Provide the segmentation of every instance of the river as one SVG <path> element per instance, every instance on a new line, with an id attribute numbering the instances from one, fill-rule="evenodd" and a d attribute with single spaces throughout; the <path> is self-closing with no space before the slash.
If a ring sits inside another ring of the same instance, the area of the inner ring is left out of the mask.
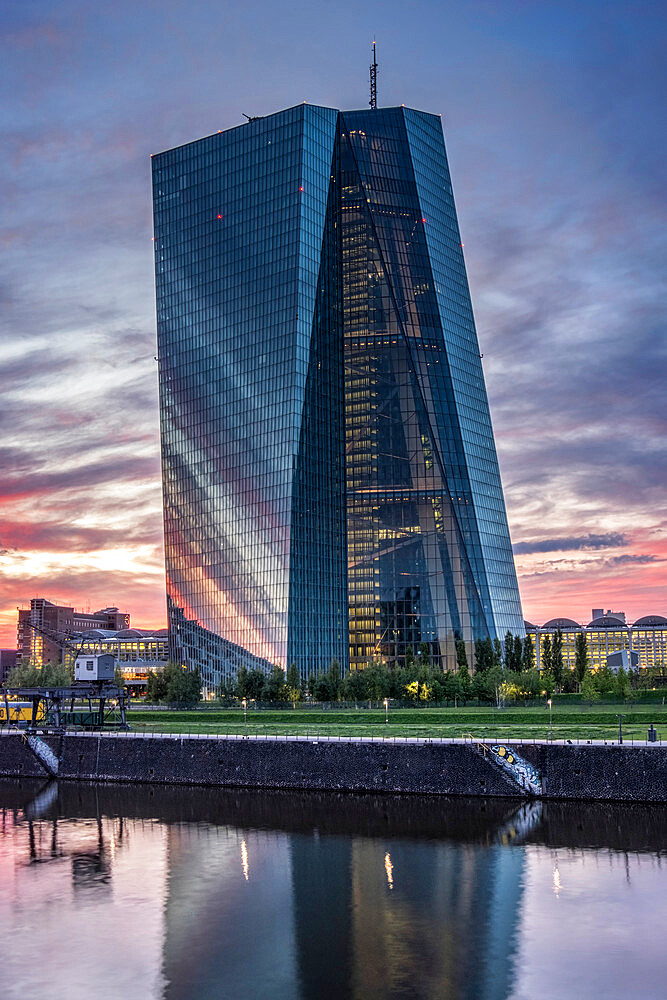
<path id="1" fill-rule="evenodd" d="M 0 780 L 0 927 L 2 931 L 1 995 L 7 1000 L 89 1000 L 242 1000 L 391 1000 L 557 1000 L 573 998 L 662 1000 L 667 993 L 666 929 L 667 925 L 667 807 L 535 802 L 525 805 L 500 800 L 291 793 L 152 786 L 52 784 Z"/>

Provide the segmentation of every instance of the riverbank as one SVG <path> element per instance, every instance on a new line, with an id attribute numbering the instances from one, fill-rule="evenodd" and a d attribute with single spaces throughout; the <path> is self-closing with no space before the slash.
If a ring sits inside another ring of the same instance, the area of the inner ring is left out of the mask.
<path id="1" fill-rule="evenodd" d="M 301 736 L 312 738 L 313 734 L 333 736 L 376 736 L 428 738 L 457 737 L 471 733 L 483 739 L 526 740 L 569 739 L 575 741 L 617 740 L 621 713 L 624 739 L 645 741 L 651 724 L 656 728 L 658 742 L 664 735 L 667 742 L 667 708 L 660 705 L 553 705 L 551 715 L 545 702 L 536 707 L 509 706 L 499 709 L 494 706 L 478 706 L 426 708 L 370 707 L 360 702 L 357 708 L 337 705 L 257 706 L 251 703 L 244 714 L 243 709 L 204 705 L 192 710 L 176 710 L 165 707 L 133 706 L 128 716 L 133 731 L 151 733 L 275 736 Z"/>
<path id="2" fill-rule="evenodd" d="M 30 747 L 21 732 L 4 732 L 0 738 L 0 775 L 11 777 L 44 777 L 55 774 L 59 780 L 107 781 L 205 785 L 225 787 L 346 791 L 516 798 L 533 794 L 545 799 L 667 802 L 667 747 L 652 744 L 630 745 L 507 742 L 501 759 L 493 747 L 473 740 L 334 738 L 155 735 L 96 733 L 44 733 L 40 738 L 44 759 L 40 759 L 40 745 Z M 535 779 L 530 787 L 518 779 L 517 763 Z"/>

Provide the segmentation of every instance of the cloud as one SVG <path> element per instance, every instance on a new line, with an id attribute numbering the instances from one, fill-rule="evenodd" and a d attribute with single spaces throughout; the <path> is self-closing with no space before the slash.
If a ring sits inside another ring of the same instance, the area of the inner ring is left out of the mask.
<path id="1" fill-rule="evenodd" d="M 564 0 L 556 45 L 551 16 L 543 5 L 499 7 L 453 0 L 446 9 L 417 0 L 416 17 L 407 23 L 396 0 L 383 7 L 387 67 L 380 98 L 447 113 L 447 141 L 526 616 L 580 615 L 594 603 L 652 609 L 667 605 L 667 587 L 659 554 L 658 528 L 667 521 L 667 446 L 664 260 L 665 223 L 663 138 L 655 126 L 666 69 L 659 47 L 661 28 L 651 4 L 636 18 L 612 1 L 603 30 L 583 5 Z M 0 77 L 11 90 L 0 169 L 6 229 L 0 236 L 1 312 L 0 494 L 8 485 L 0 544 L 12 552 L 45 552 L 67 566 L 71 555 L 126 545 L 157 545 L 161 529 L 148 154 L 239 123 L 241 108 L 266 113 L 306 98 L 330 106 L 357 104 L 360 46 L 348 45 L 345 26 L 353 15 L 370 31 L 373 14 L 341 0 L 335 20 L 327 4 L 287 10 L 261 0 L 249 8 L 184 5 L 178 0 L 140 5 L 121 0 L 112 8 L 67 0 L 59 6 L 16 4 L 5 19 Z M 78 575 L 57 580 L 72 602 L 165 603 L 161 583 L 138 590 L 130 574 L 115 576 L 116 597 L 106 597 L 111 578 Z M 7 607 L 50 583 L 36 576 L 17 594 L 18 576 L 7 582 Z M 420 52 L 420 73 L 405 73 L 406 54 Z M 451 54 L 443 63 L 437 41 L 446 28 Z M 628 549 L 622 556 L 595 556 L 618 545 Z M 550 552 L 572 552 L 570 559 L 539 560 Z M 424 17 L 434 28 L 423 38 Z"/>
<path id="2" fill-rule="evenodd" d="M 638 565 L 644 565 L 658 561 L 657 556 L 648 554 L 639 554 L 635 555 L 631 554 L 625 554 L 613 557 L 608 560 L 609 564 L 617 566 L 637 564 Z"/>
<path id="3" fill-rule="evenodd" d="M 565 551 L 612 548 L 627 545 L 627 539 L 625 535 L 620 533 L 609 533 L 605 534 L 590 534 L 583 536 L 562 537 L 515 543 L 513 549 L 515 554 L 539 553 Z"/>

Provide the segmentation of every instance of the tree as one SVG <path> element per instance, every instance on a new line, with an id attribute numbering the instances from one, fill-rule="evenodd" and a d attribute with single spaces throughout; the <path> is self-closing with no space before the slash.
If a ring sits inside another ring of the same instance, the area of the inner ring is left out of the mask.
<path id="1" fill-rule="evenodd" d="M 451 671 L 444 675 L 444 694 L 447 701 L 452 701 L 456 703 L 462 696 L 461 671 L 457 673 Z M 466 673 L 468 669 L 466 663 L 465 667 Z"/>
<path id="2" fill-rule="evenodd" d="M 36 687 L 41 685 L 41 671 L 35 666 L 30 664 L 28 660 L 22 659 L 10 670 L 4 686 L 8 688 L 21 687 Z"/>
<path id="3" fill-rule="evenodd" d="M 595 681 L 598 691 L 604 696 L 608 696 L 614 693 L 616 679 L 611 669 L 606 665 L 595 673 Z"/>
<path id="4" fill-rule="evenodd" d="M 257 701 L 261 701 L 263 694 L 266 674 L 260 668 L 255 668 L 247 673 L 245 697 Z"/>
<path id="5" fill-rule="evenodd" d="M 153 683 L 154 700 L 184 707 L 188 707 L 200 701 L 201 697 L 201 681 L 198 669 L 191 672 L 179 664 L 169 661 L 160 673 L 154 676 L 158 677 Z M 148 681 L 150 691 L 151 680 L 150 673 Z"/>
<path id="6" fill-rule="evenodd" d="M 549 671 L 542 671 L 541 684 L 542 691 L 546 697 L 551 697 L 555 688 L 555 680 L 553 674 Z"/>
<path id="7" fill-rule="evenodd" d="M 581 682 L 581 692 L 583 700 L 589 702 L 590 705 L 595 701 L 599 700 L 600 694 L 596 686 L 594 678 L 590 671 L 587 670 Z"/>
<path id="8" fill-rule="evenodd" d="M 623 701 L 627 699 L 630 692 L 630 680 L 622 664 L 619 668 L 616 678 L 615 685 L 615 693 L 617 697 Z"/>
<path id="9" fill-rule="evenodd" d="M 154 703 L 158 703 L 165 700 L 167 692 L 167 678 L 165 675 L 165 669 L 158 672 L 149 671 L 147 681 L 147 701 Z"/>
<path id="10" fill-rule="evenodd" d="M 339 699 L 342 683 L 340 662 L 336 659 L 333 659 L 329 667 L 327 677 L 328 677 L 330 694 L 330 700 L 334 701 Z"/>
<path id="11" fill-rule="evenodd" d="M 465 666 L 468 667 L 468 663 L 465 640 L 461 639 L 457 639 L 455 642 L 456 655 L 457 667 Z"/>
<path id="12" fill-rule="evenodd" d="M 437 671 L 432 671 L 430 680 L 428 686 L 430 692 L 431 700 L 438 702 L 444 701 L 446 696 L 445 692 L 444 675 L 441 671 L 435 670 Z"/>
<path id="13" fill-rule="evenodd" d="M 502 668 L 502 659 L 503 655 L 502 650 L 502 646 L 499 639 L 495 637 L 492 644 L 491 667 Z"/>
<path id="14" fill-rule="evenodd" d="M 559 627 L 553 637 L 551 656 L 551 672 L 553 673 L 556 686 L 559 687 L 562 685 L 563 677 L 563 632 Z"/>
<path id="15" fill-rule="evenodd" d="M 506 670 L 514 670 L 513 662 L 514 654 L 514 647 L 513 636 L 510 630 L 508 630 L 505 635 L 504 644 L 504 666 Z"/>
<path id="16" fill-rule="evenodd" d="M 314 679 L 312 688 L 313 696 L 316 701 L 322 702 L 331 701 L 331 690 L 328 676 L 321 671 L 319 671 Z"/>
<path id="17" fill-rule="evenodd" d="M 552 646 L 550 634 L 545 634 L 542 644 L 542 652 L 540 664 L 540 668 L 542 671 L 551 672 L 552 664 Z"/>
<path id="18" fill-rule="evenodd" d="M 367 670 L 351 670 L 343 684 L 343 691 L 345 700 L 354 702 L 366 700 L 369 696 L 369 692 L 368 681 L 366 676 Z"/>
<path id="19" fill-rule="evenodd" d="M 575 666 L 574 671 L 577 682 L 581 685 L 589 666 L 589 659 L 586 635 L 582 630 L 576 635 L 575 646 Z"/>
<path id="20" fill-rule="evenodd" d="M 272 702 L 278 702 L 287 700 L 287 686 L 285 680 L 285 673 L 280 666 L 274 665 L 269 674 L 264 677 L 261 699 L 265 701 Z"/>
<path id="21" fill-rule="evenodd" d="M 286 675 L 286 684 L 288 695 L 288 699 L 294 703 L 300 700 L 301 696 L 301 680 L 298 668 L 294 662 L 288 668 Z"/>
<path id="22" fill-rule="evenodd" d="M 533 670 L 535 666 L 535 649 L 533 643 L 533 641 L 529 635 L 526 635 L 522 643 L 521 666 L 521 670 L 525 672 Z"/>
<path id="23" fill-rule="evenodd" d="M 408 698 L 416 701 L 419 696 L 419 682 L 416 680 L 414 680 L 405 685 L 405 691 Z"/>
<path id="24" fill-rule="evenodd" d="M 458 678 L 460 689 L 460 696 L 464 703 L 465 704 L 470 699 L 472 691 L 471 692 L 472 684 L 469 669 L 467 663 L 464 663 L 459 666 L 458 673 Z"/>
<path id="25" fill-rule="evenodd" d="M 40 668 L 23 659 L 11 669 L 4 686 L 9 687 L 69 687 L 73 681 L 73 666 L 60 663 L 48 663 Z"/>
<path id="26" fill-rule="evenodd" d="M 517 672 L 521 670 L 522 644 L 521 636 L 515 636 L 508 630 L 505 636 L 504 643 L 504 668 L 512 672 Z"/>
<path id="27" fill-rule="evenodd" d="M 364 676 L 364 680 L 367 692 L 365 696 L 366 697 L 376 701 L 380 701 L 389 696 L 399 697 L 403 698 L 403 685 L 401 685 L 400 692 L 392 691 L 392 681 L 393 675 L 383 664 L 373 662 L 361 672 Z"/>
<path id="28" fill-rule="evenodd" d="M 491 638 L 488 636 L 484 639 L 479 639 L 475 640 L 475 672 L 483 672 L 490 669 L 494 665 L 496 654 Z"/>
<path id="29" fill-rule="evenodd" d="M 431 650 L 428 642 L 421 642 L 419 649 L 419 655 L 421 663 L 426 665 L 431 666 Z"/>
<path id="30" fill-rule="evenodd" d="M 236 688 L 236 694 L 239 699 L 247 698 L 248 694 L 248 682 L 249 672 L 247 668 L 243 665 L 237 669 Z"/>
<path id="31" fill-rule="evenodd" d="M 472 695 L 477 698 L 478 702 L 491 702 L 495 700 L 495 694 L 494 671 L 486 670 L 480 670 L 475 673 L 472 679 Z"/>

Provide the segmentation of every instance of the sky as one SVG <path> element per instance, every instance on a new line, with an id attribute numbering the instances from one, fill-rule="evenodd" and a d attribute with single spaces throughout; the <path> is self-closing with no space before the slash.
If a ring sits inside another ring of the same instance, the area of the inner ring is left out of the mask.
<path id="1" fill-rule="evenodd" d="M 379 105 L 406 105 L 442 114 L 526 619 L 538 624 L 559 615 L 587 623 L 593 606 L 626 611 L 629 619 L 667 611 L 665 339 L 666 182 L 664 129 L 666 8 L 659 2 L 488 0 L 339 1 L 185 0 L 98 3 L 93 0 L 0 0 L 0 199 L 0 646 L 15 645 L 16 608 L 38 595 L 82 609 L 118 605 L 139 627 L 165 624 L 149 154 L 242 123 L 244 114 L 263 115 L 304 101 L 351 110 L 367 106 L 370 42 L 377 39 Z"/>

